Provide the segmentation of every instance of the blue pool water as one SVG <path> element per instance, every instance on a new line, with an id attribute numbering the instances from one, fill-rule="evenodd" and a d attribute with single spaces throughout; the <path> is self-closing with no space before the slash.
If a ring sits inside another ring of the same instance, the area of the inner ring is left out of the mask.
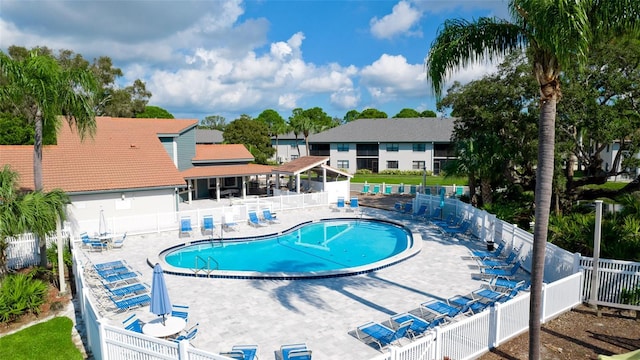
<path id="1" fill-rule="evenodd" d="M 217 270 L 274 273 L 325 272 L 359 267 L 376 263 L 395 256 L 411 247 L 412 239 L 411 233 L 401 226 L 381 221 L 353 219 L 341 219 L 339 220 L 327 220 L 304 224 L 280 235 L 254 239 L 236 239 L 232 241 L 206 241 L 165 252 L 164 259 L 169 265 L 179 268 L 194 269 L 198 261 L 201 268 L 206 261 L 217 265 Z"/>

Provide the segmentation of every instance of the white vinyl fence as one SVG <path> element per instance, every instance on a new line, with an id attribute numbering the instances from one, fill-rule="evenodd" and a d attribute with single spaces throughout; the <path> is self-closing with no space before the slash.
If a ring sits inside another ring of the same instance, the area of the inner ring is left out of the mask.
<path id="1" fill-rule="evenodd" d="M 388 350 L 371 360 L 430 360 L 441 359 L 445 356 L 459 360 L 472 359 L 527 330 L 529 310 L 529 293 L 524 292 L 514 298 L 476 315 L 464 318 L 441 327 L 403 347 L 391 346 Z M 74 250 L 74 271 L 81 315 L 86 327 L 88 340 L 87 349 L 98 359 L 227 359 L 221 356 L 187 346 L 123 330 L 121 324 L 111 324 L 100 316 L 87 291 L 82 261 L 76 257 L 81 253 Z M 588 292 L 587 284 L 589 276 L 583 276 L 580 266 L 588 270 L 590 259 L 580 259 L 579 255 L 569 253 L 549 243 L 546 252 L 541 321 L 546 322 L 582 302 Z M 496 242 L 507 241 L 514 249 L 520 249 L 520 260 L 524 262 L 524 269 L 530 269 L 532 234 L 504 222 L 485 212 L 453 199 L 444 199 L 446 211 L 451 211 L 472 221 L 474 234 Z M 600 276 L 600 289 L 606 289 L 606 301 L 617 301 L 620 290 L 638 284 L 640 264 L 602 260 L 601 263 L 611 262 L 612 266 L 601 265 L 600 270 L 602 274 L 609 272 L 623 274 L 624 278 Z M 288 206 L 322 206 L 323 196 L 316 194 L 316 198 L 282 199 L 276 202 L 265 202 L 258 198 L 257 202 L 230 206 L 239 210 L 238 215 L 250 209 L 270 207 L 274 212 Z M 419 194 L 413 201 L 416 207 L 423 203 L 441 205 L 439 197 Z M 195 210 L 191 213 L 194 219 L 218 210 L 225 213 L 223 209 Z M 131 225 L 143 222 L 143 218 L 128 220 Z M 176 219 L 184 213 L 175 213 L 171 216 Z"/>
<path id="2" fill-rule="evenodd" d="M 633 305 L 625 301 L 622 296 L 624 292 L 635 291 L 640 291 L 640 263 L 627 261 L 600 259 L 598 263 L 598 292 L 595 304 L 601 305 L 635 310 L 640 312 L 640 304 Z M 580 264 L 585 274 L 585 285 L 582 294 L 584 300 L 589 302 L 592 287 L 591 282 L 593 274 L 593 258 L 581 257 Z M 640 302 L 640 295 L 633 300 Z"/>

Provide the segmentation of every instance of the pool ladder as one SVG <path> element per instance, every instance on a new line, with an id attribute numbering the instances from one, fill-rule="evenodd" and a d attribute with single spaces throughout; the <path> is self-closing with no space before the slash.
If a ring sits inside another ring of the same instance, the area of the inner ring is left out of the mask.
<path id="1" fill-rule="evenodd" d="M 206 260 L 199 256 L 195 256 L 195 266 L 192 270 L 196 276 L 201 272 L 205 273 L 207 277 L 210 277 L 212 271 L 219 269 L 219 264 L 212 256 L 208 256 Z M 198 265 L 202 262 L 202 266 Z M 214 267 L 210 267 L 213 263 Z"/>

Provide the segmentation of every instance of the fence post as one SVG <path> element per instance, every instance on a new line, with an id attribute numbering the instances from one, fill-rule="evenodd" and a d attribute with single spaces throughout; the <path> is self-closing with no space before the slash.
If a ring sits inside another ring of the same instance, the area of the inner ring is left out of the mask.
<path id="1" fill-rule="evenodd" d="M 581 261 L 581 254 L 578 252 L 577 252 L 573 254 L 573 273 L 576 273 L 580 271 L 581 269 L 580 263 Z"/>
<path id="2" fill-rule="evenodd" d="M 438 359 L 442 358 L 442 342 L 443 344 L 441 332 L 443 331 L 441 329 L 438 325 L 435 329 L 434 340 L 435 345 L 434 348 L 435 358 Z"/>
<path id="3" fill-rule="evenodd" d="M 490 307 L 489 340 L 489 347 L 494 348 L 498 346 L 500 341 L 499 337 L 500 331 L 500 316 L 502 304 L 497 302 L 494 306 Z"/>
<path id="4" fill-rule="evenodd" d="M 596 208 L 596 213 L 595 218 L 593 262 L 592 267 L 590 297 L 589 301 L 592 307 L 597 310 L 597 315 L 600 316 L 601 314 L 598 308 L 597 304 L 598 298 L 599 276 L 598 268 L 599 264 L 600 247 L 601 237 L 601 232 L 602 210 L 603 200 L 595 200 Z"/>
<path id="5" fill-rule="evenodd" d="M 98 320 L 97 318 L 98 327 L 99 341 L 100 347 L 99 351 L 100 359 L 108 359 L 108 356 L 106 356 L 107 351 L 104 326 L 105 323 L 108 323 L 108 320 L 104 318 L 99 318 Z M 95 354 L 95 349 L 91 348 L 91 352 Z M 86 323 L 86 318 L 85 321 Z"/>
<path id="6" fill-rule="evenodd" d="M 185 359 L 185 360 L 189 359 L 188 352 L 189 345 L 189 341 L 187 340 L 181 340 L 178 344 L 178 359 Z"/>

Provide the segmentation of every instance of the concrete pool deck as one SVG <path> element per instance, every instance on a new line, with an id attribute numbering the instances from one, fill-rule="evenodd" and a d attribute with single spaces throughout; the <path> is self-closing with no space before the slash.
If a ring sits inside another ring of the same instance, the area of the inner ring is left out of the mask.
<path id="1" fill-rule="evenodd" d="M 478 289 L 484 283 L 472 275 L 478 272 L 475 261 L 464 258 L 469 248 L 478 249 L 484 248 L 483 242 L 446 238 L 436 227 L 392 211 L 361 207 L 363 216 L 400 222 L 423 237 L 422 251 L 415 256 L 396 265 L 362 275 L 322 279 L 296 280 L 254 280 L 203 278 L 169 275 L 165 277 L 172 303 L 190 306 L 188 326 L 199 322 L 198 337 L 192 342 L 195 347 L 214 353 L 228 351 L 235 344 L 254 344 L 259 346 L 258 354 L 261 359 L 274 359 L 274 353 L 282 344 L 305 343 L 313 352 L 313 358 L 322 360 L 369 359 L 381 354 L 377 349 L 363 343 L 350 334 L 357 326 L 370 321 L 384 322 L 395 314 L 412 310 L 431 298 L 444 299 Z M 142 281 L 151 284 L 152 269 L 147 260 L 170 246 L 186 242 L 186 238 L 179 239 L 177 232 L 128 237 L 123 249 L 115 249 L 102 252 L 84 252 L 92 264 L 122 259 L 142 274 Z M 246 237 L 282 231 L 302 222 L 316 219 L 353 216 L 351 212 L 337 212 L 328 207 L 277 213 L 280 223 L 259 229 L 241 223 L 236 231 L 225 233 L 225 237 Z M 137 313 L 142 320 L 154 319 L 147 306 L 124 313 L 102 312 L 117 327 L 130 313 Z M 197 228 L 190 240 L 202 239 Z"/>

